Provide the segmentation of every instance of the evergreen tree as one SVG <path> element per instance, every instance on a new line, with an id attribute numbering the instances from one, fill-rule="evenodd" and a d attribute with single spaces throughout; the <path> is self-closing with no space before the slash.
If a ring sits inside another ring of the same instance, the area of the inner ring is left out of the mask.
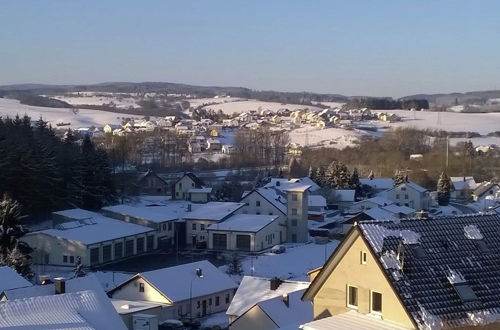
<path id="1" fill-rule="evenodd" d="M 350 185 L 351 176 L 348 169 L 346 165 L 336 161 L 333 161 L 328 167 L 325 173 L 325 180 L 328 187 L 338 189 L 349 189 Z"/>
<path id="2" fill-rule="evenodd" d="M 228 266 L 227 273 L 231 275 L 242 275 L 243 271 L 241 263 L 241 259 L 238 253 L 233 253 L 230 262 Z"/>
<path id="3" fill-rule="evenodd" d="M 325 178 L 325 171 L 323 167 L 319 166 L 316 170 L 315 178 L 315 182 L 320 186 L 322 187 L 326 187 L 327 186 Z"/>
<path id="4" fill-rule="evenodd" d="M 399 170 L 396 170 L 394 176 L 393 175 L 394 185 L 397 186 L 405 182 L 405 176 L 403 172 Z"/>
<path id="5" fill-rule="evenodd" d="M 296 178 L 300 176 L 301 167 L 299 163 L 295 157 L 294 157 L 290 160 L 289 167 L 289 178 Z"/>
<path id="6" fill-rule="evenodd" d="M 437 185 L 437 196 L 439 205 L 444 206 L 448 205 L 450 200 L 451 185 L 451 181 L 449 177 L 447 176 L 445 172 L 442 172 L 438 180 Z"/>
<path id="7" fill-rule="evenodd" d="M 0 202 L 0 265 L 12 267 L 17 272 L 22 275 L 29 278 L 32 274 L 30 269 L 31 263 L 31 258 L 29 254 L 32 250 L 27 244 L 19 240 L 25 233 L 21 223 L 21 208 L 19 203 L 13 200 L 7 195 L 5 194 Z"/>

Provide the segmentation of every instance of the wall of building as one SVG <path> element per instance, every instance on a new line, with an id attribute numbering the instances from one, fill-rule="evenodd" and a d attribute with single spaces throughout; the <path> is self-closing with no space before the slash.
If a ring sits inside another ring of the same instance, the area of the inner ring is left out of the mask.
<path id="1" fill-rule="evenodd" d="M 193 236 L 196 236 L 196 242 L 208 242 L 208 233 L 207 229 L 210 225 L 218 223 L 216 221 L 200 220 L 190 219 L 186 219 L 186 242 L 187 246 L 192 245 Z M 193 224 L 196 224 L 196 229 L 193 229 Z"/>
<path id="2" fill-rule="evenodd" d="M 140 191 L 142 194 L 155 195 L 165 195 L 167 191 L 167 186 L 166 184 L 163 180 L 158 177 L 154 175 L 148 175 L 148 176 L 142 179 L 139 183 L 140 187 Z"/>
<path id="3" fill-rule="evenodd" d="M 131 300 L 135 301 L 139 300 L 159 303 L 166 304 L 171 304 L 168 299 L 161 294 L 156 289 L 143 279 L 140 277 L 138 277 L 116 290 L 111 293 L 111 298 L 116 299 Z M 140 292 L 140 284 L 144 284 L 144 292 Z"/>
<path id="4" fill-rule="evenodd" d="M 176 181 L 174 189 L 175 195 L 171 198 L 183 200 L 187 200 L 189 198 L 189 194 L 188 191 L 193 188 L 195 188 L 195 184 L 193 180 L 187 176 L 182 177 L 177 183 Z"/>
<path id="5" fill-rule="evenodd" d="M 88 251 L 86 246 L 80 243 L 71 241 L 39 233 L 22 236 L 21 241 L 28 243 L 34 250 L 32 254 L 34 264 L 45 264 L 63 266 L 69 266 L 74 267 L 77 257 L 80 257 L 83 264 L 87 259 L 87 255 Z M 63 255 L 68 257 L 68 262 L 64 263 Z M 74 262 L 72 263 L 69 262 L 72 255 Z"/>
<path id="6" fill-rule="evenodd" d="M 128 329 L 133 329 L 133 315 L 136 314 L 144 314 L 157 316 L 159 321 L 164 320 L 162 319 L 161 318 L 161 307 L 153 307 L 153 308 L 134 313 L 124 314 L 120 314 L 121 317 L 123 321 Z"/>
<path id="7" fill-rule="evenodd" d="M 254 306 L 238 318 L 230 325 L 229 330 L 253 330 L 257 329 L 262 330 L 269 330 L 277 328 L 276 324 L 271 320 L 267 314 L 263 312 L 261 308 L 257 306 Z"/>
<path id="8" fill-rule="evenodd" d="M 354 309 L 363 314 L 370 314 L 370 300 L 371 290 L 378 292 L 382 294 L 382 319 L 387 320 L 409 327 L 413 328 L 413 324 L 407 314 L 379 266 L 369 251 L 362 238 L 358 234 L 353 233 L 358 236 L 341 260 L 317 293 L 313 300 L 313 304 L 314 318 L 317 319 L 333 315 L 344 313 Z M 358 308 L 352 308 L 347 306 L 347 285 L 358 287 Z M 367 260 L 366 264 L 361 264 L 361 252 L 367 252 Z"/>
<path id="9" fill-rule="evenodd" d="M 285 221 L 287 217 L 281 211 L 255 191 L 244 197 L 240 202 L 248 204 L 242 208 L 242 213 L 247 214 L 255 214 L 270 215 L 274 215 L 279 216 L 278 220 Z M 259 201 L 261 205 L 257 206 L 257 201 Z"/>
<path id="10" fill-rule="evenodd" d="M 209 200 L 209 195 L 208 193 L 196 192 L 192 192 L 188 194 L 190 195 L 190 201 L 194 203 L 207 203 Z"/>
<path id="11" fill-rule="evenodd" d="M 403 206 L 407 206 L 413 208 L 417 210 L 424 210 L 428 209 L 429 205 L 429 201 L 428 194 L 424 192 L 420 192 L 414 189 L 410 188 L 405 185 L 401 185 L 391 190 L 387 191 L 387 198 L 392 201 L 399 205 Z"/>
<path id="12" fill-rule="evenodd" d="M 287 195 L 287 242 L 307 242 L 308 238 L 308 207 L 309 191 L 303 192 L 289 192 Z"/>

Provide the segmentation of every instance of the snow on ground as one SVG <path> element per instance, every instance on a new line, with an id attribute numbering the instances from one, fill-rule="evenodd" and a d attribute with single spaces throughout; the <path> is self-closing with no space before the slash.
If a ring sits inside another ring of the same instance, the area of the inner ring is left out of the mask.
<path id="1" fill-rule="evenodd" d="M 227 328 L 229 325 L 229 319 L 225 312 L 219 312 L 221 313 L 217 313 L 209 315 L 201 319 L 200 320 L 200 328 L 204 329 L 207 328 L 212 328 L 217 326 L 221 328 Z"/>
<path id="2" fill-rule="evenodd" d="M 346 103 L 338 102 L 311 102 L 315 104 L 319 103 L 323 105 L 325 105 L 332 108 L 340 108 Z"/>
<path id="3" fill-rule="evenodd" d="M 355 144 L 360 136 L 370 134 L 365 131 L 355 130 L 347 130 L 339 128 L 323 128 L 323 129 L 316 127 L 307 126 L 290 131 L 290 141 L 299 145 L 311 147 L 318 146 L 333 147 L 341 149 Z"/>
<path id="4" fill-rule="evenodd" d="M 191 107 L 196 107 L 213 103 L 221 104 L 224 103 L 234 102 L 244 100 L 246 99 L 244 99 L 233 97 L 219 97 L 215 98 L 208 98 L 188 99 L 184 100 L 188 102 L 189 102 Z"/>
<path id="5" fill-rule="evenodd" d="M 337 240 L 333 240 L 326 244 L 321 245 L 312 243 L 306 244 L 285 244 L 286 248 L 286 252 L 281 254 L 266 253 L 258 256 L 250 256 L 243 259 L 242 263 L 243 275 L 250 275 L 270 278 L 275 276 L 284 279 L 288 279 L 302 281 L 310 281 L 307 272 L 313 269 L 323 266 L 328 257 L 331 255 L 339 243 Z M 220 268 L 225 268 L 225 265 Z"/>
<path id="6" fill-rule="evenodd" d="M 382 112 L 394 113 L 403 118 L 402 121 L 389 124 L 392 127 L 413 127 L 421 129 L 438 129 L 455 132 L 462 131 L 470 131 L 477 132 L 483 135 L 492 132 L 500 130 L 500 113 L 467 113 L 445 112 L 418 111 L 400 110 L 385 110 Z M 385 126 L 389 123 L 381 122 L 377 122 L 381 125 Z"/>
<path id="7" fill-rule="evenodd" d="M 75 106 L 82 105 L 101 105 L 113 103 L 118 108 L 122 108 L 126 109 L 131 108 L 140 108 L 140 106 L 136 103 L 136 99 L 132 97 L 119 94 L 112 94 L 108 95 L 102 94 L 95 94 L 80 96 L 76 93 L 59 96 L 53 96 L 52 98 L 60 100 L 68 103 Z"/>
<path id="8" fill-rule="evenodd" d="M 301 105 L 293 104 L 284 104 L 276 102 L 268 102 L 253 100 L 248 100 L 244 101 L 239 101 L 207 106 L 203 107 L 206 109 L 211 109 L 217 111 L 222 110 L 225 114 L 229 114 L 245 112 L 251 110 L 265 110 L 267 109 L 273 112 L 275 112 L 281 109 L 287 109 L 292 111 L 299 109 L 305 109 L 307 108 L 311 110 L 322 110 L 322 108 L 314 106 Z"/>
<path id="9" fill-rule="evenodd" d="M 121 118 L 127 118 L 134 117 L 127 114 L 85 109 L 54 108 L 46 107 L 40 107 L 21 104 L 18 100 L 0 98 L 0 116 L 14 118 L 18 113 L 20 117 L 26 114 L 31 117 L 32 120 L 38 120 L 40 116 L 54 126 L 58 123 L 71 123 L 71 128 L 74 128 L 96 126 L 101 127 L 107 124 L 121 124 Z M 135 118 L 141 118 L 139 115 Z"/>
<path id="10" fill-rule="evenodd" d="M 492 144 L 500 146 L 500 137 L 495 137 L 483 136 L 485 137 L 465 138 L 450 138 L 450 144 L 455 145 L 460 142 L 471 141 L 475 147 L 476 146 L 492 145 Z M 499 131 L 500 129 L 500 122 L 499 124 Z"/>

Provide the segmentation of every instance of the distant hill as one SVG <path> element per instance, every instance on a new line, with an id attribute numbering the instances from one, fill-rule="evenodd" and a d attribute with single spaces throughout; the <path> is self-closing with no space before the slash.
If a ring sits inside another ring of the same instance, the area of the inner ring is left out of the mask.
<path id="1" fill-rule="evenodd" d="M 431 103 L 437 106 L 449 106 L 467 104 L 485 104 L 489 99 L 493 99 L 500 98 L 500 90 L 494 90 L 490 91 L 476 91 L 463 93 L 433 94 L 419 94 L 406 96 L 401 99 L 425 99 Z"/>

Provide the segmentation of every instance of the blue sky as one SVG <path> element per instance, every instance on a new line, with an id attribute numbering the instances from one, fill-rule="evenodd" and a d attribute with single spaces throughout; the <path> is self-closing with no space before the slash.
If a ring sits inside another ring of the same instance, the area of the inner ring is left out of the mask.
<path id="1" fill-rule="evenodd" d="M 349 0 L 344 1 L 244 0 L 155 1 L 73 0 L 0 0 L 0 84 L 23 83 L 90 83 L 110 81 L 163 81 L 207 85 L 238 86 L 286 91 L 313 91 L 352 95 L 397 96 L 422 93 L 500 89 L 500 1 L 430 0 Z"/>

